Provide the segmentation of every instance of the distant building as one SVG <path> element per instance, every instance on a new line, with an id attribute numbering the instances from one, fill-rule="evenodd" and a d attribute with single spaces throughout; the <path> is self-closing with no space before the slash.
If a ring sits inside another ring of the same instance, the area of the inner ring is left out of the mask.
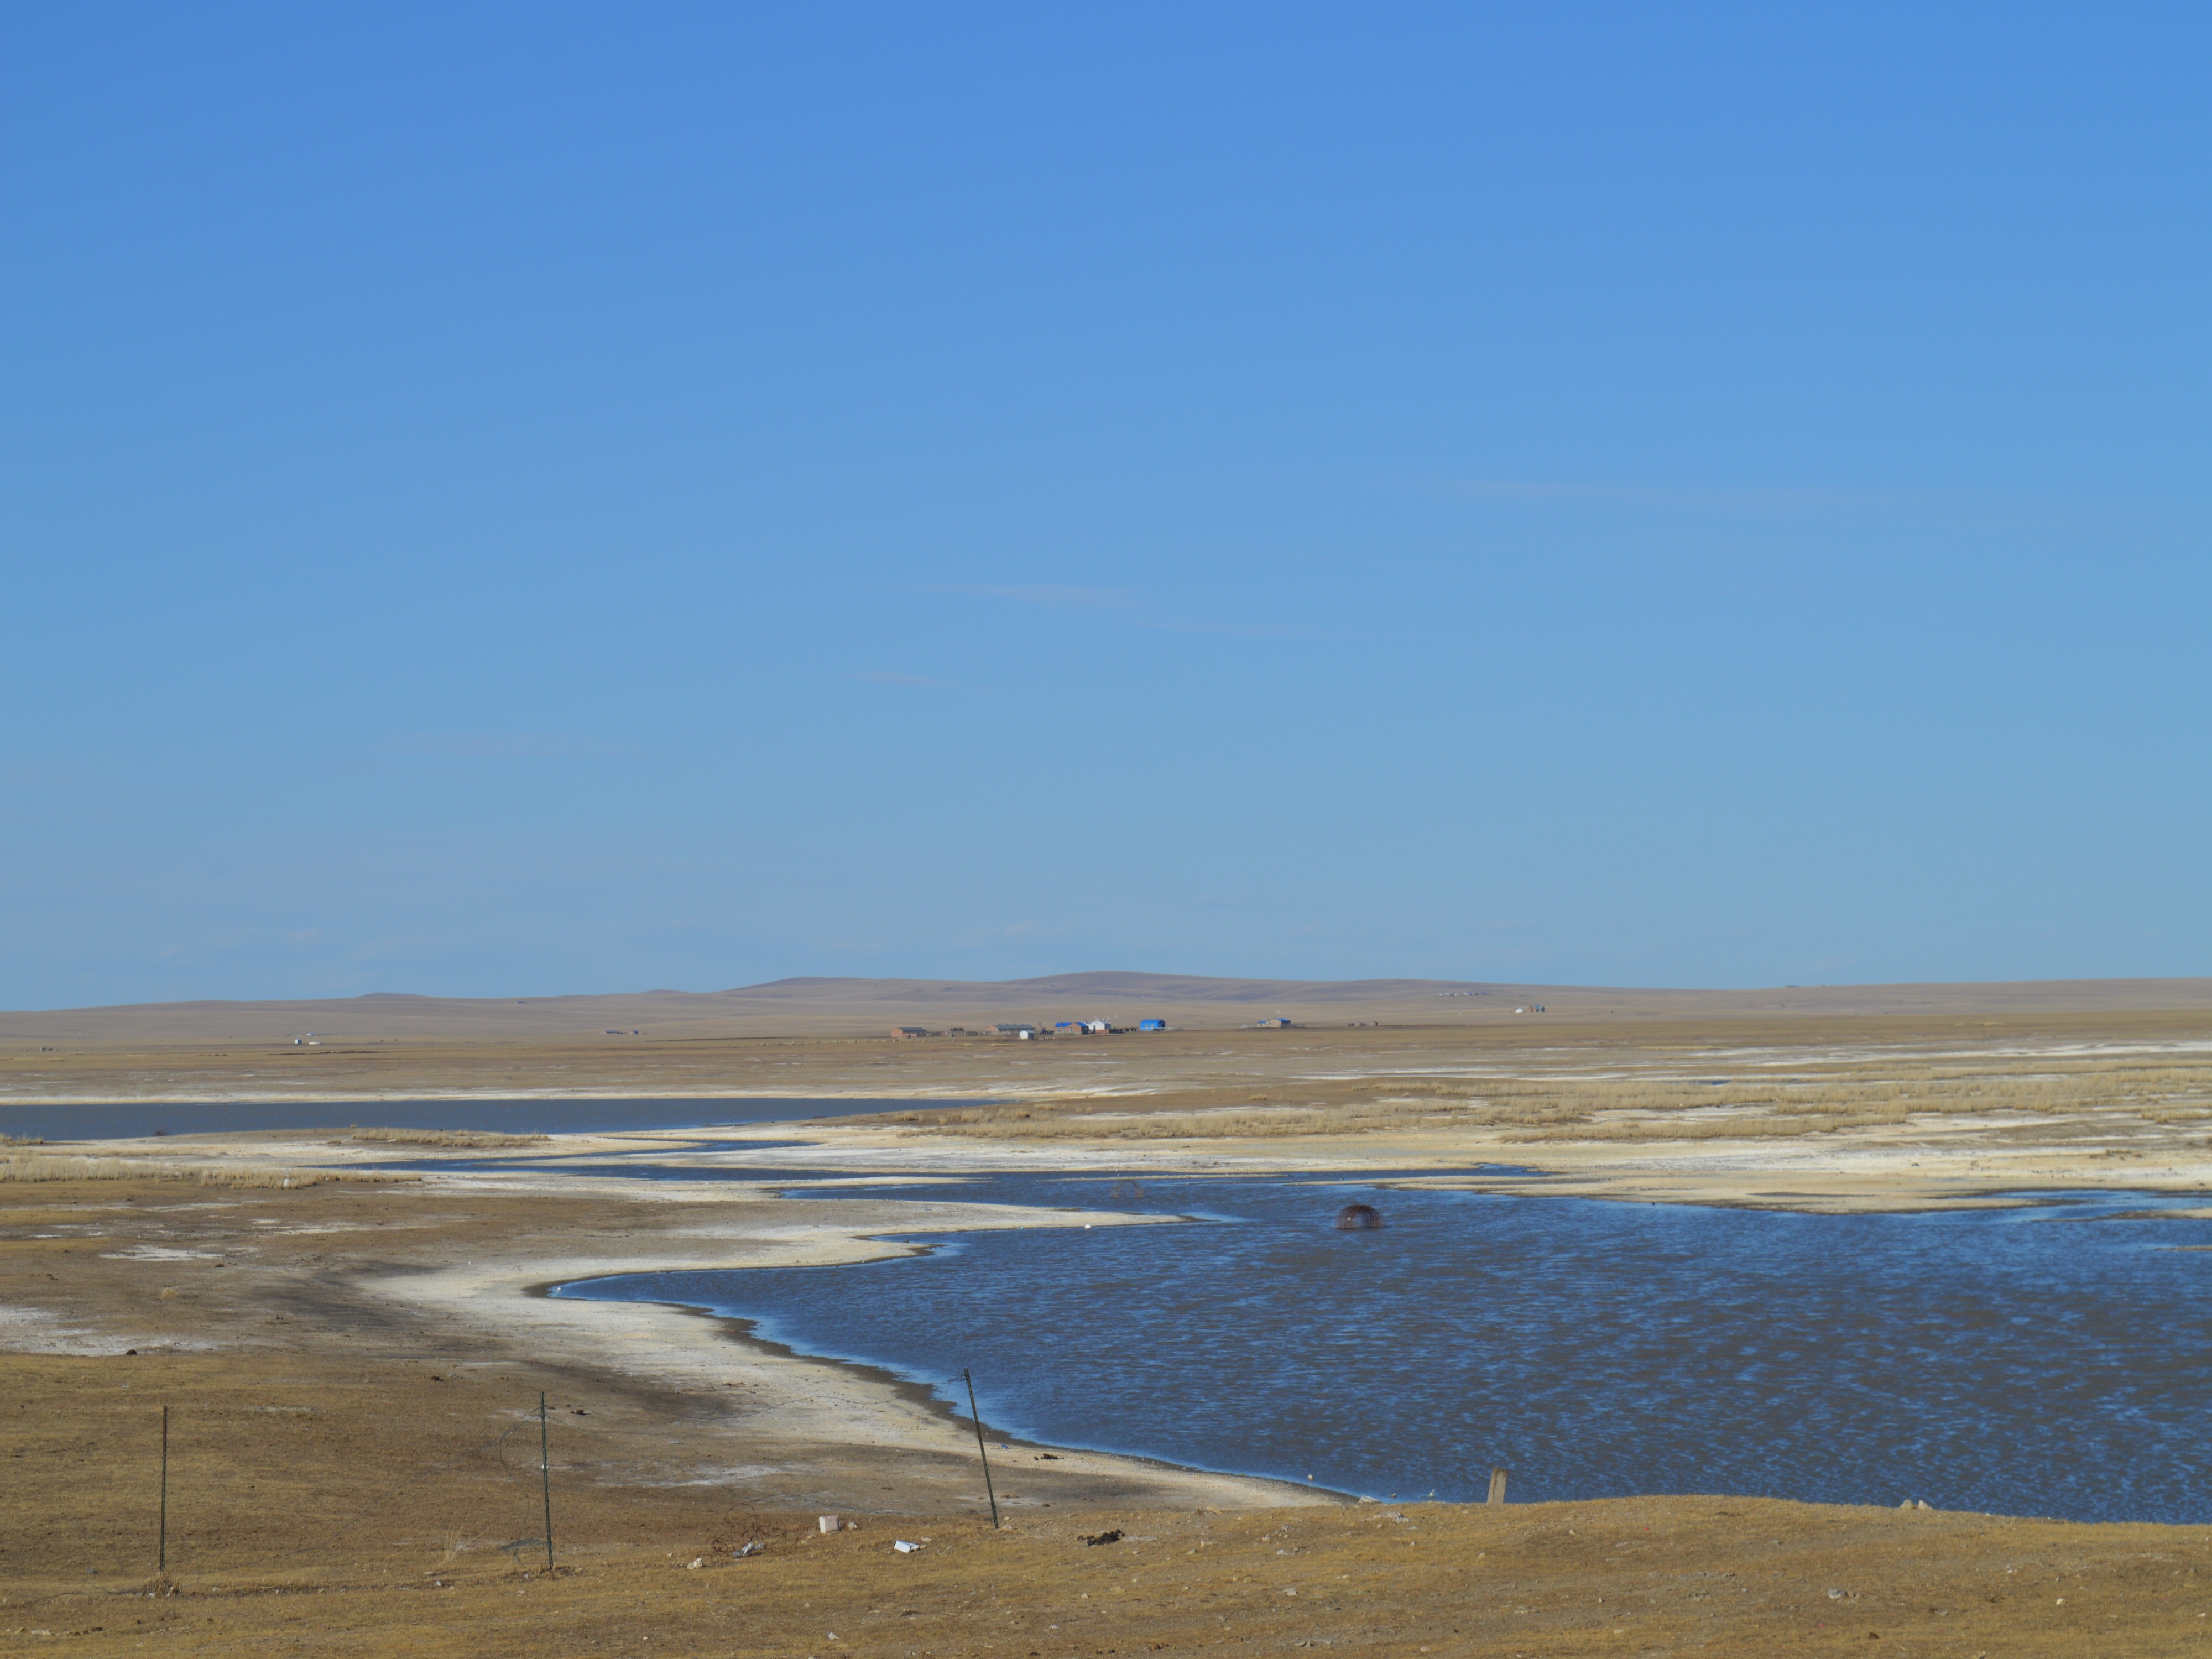
<path id="1" fill-rule="evenodd" d="M 924 1028 L 901 1026 L 891 1027 L 891 1035 L 897 1039 L 913 1039 L 927 1037 L 931 1034 Z"/>
<path id="2" fill-rule="evenodd" d="M 1144 1018 L 1139 1022 L 1139 1030 L 1142 1031 L 1162 1031 L 1167 1029 L 1166 1022 L 1160 1018 Z"/>
<path id="3" fill-rule="evenodd" d="M 1101 1020 L 1080 1022 L 1080 1029 L 1089 1034 L 1107 1034 L 1112 1030 L 1108 1022 Z"/>
<path id="4" fill-rule="evenodd" d="M 1273 1017 L 1258 1022 L 1261 1028 L 1267 1029 L 1286 1029 L 1291 1026 L 1292 1022 L 1285 1017 Z"/>

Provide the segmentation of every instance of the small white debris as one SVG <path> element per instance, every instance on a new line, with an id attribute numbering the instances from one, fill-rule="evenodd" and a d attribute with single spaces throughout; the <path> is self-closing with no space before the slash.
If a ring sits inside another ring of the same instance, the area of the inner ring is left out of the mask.
<path id="1" fill-rule="evenodd" d="M 895 1540 L 892 1547 L 897 1553 L 914 1553 L 923 1547 L 922 1542 L 903 1540 Z"/>
<path id="2" fill-rule="evenodd" d="M 762 1553 L 764 1546 L 757 1541 L 750 1541 L 732 1552 L 734 1559 L 744 1559 Z"/>
<path id="3" fill-rule="evenodd" d="M 833 1534 L 838 1531 L 842 1524 L 841 1517 L 836 1515 L 823 1515 L 817 1517 L 818 1532 L 824 1534 Z"/>

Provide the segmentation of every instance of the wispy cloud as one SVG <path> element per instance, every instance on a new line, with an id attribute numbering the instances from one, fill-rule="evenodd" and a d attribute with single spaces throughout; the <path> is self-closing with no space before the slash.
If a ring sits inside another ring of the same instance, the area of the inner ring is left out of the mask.
<path id="1" fill-rule="evenodd" d="M 385 739 L 373 745 L 373 752 L 382 756 L 447 758 L 601 758 L 626 752 L 617 746 L 592 738 L 556 733 L 449 733 L 408 735 Z"/>
<path id="2" fill-rule="evenodd" d="M 938 584 L 921 586 L 916 591 L 1004 599 L 1039 606 L 1124 609 L 1134 606 L 1138 601 L 1137 591 L 1127 587 L 1109 587 L 1049 584 Z"/>
<path id="3" fill-rule="evenodd" d="M 1022 921 L 1006 926 L 972 930 L 963 936 L 963 942 L 986 939 L 1002 939 L 1024 937 L 1036 934 L 1040 931 L 1034 922 Z"/>
<path id="4" fill-rule="evenodd" d="M 970 948 L 1006 944 L 1010 942 L 1063 939 L 1073 936 L 1075 929 L 1065 922 L 1041 923 L 1028 919 L 1006 925 L 971 928 L 958 934 L 952 942 L 958 948 Z"/>
<path id="5" fill-rule="evenodd" d="M 851 676 L 855 679 L 872 684 L 915 689 L 937 689 L 977 692 L 984 688 L 953 680 L 897 672 L 879 670 L 865 672 Z"/>
<path id="6" fill-rule="evenodd" d="M 1247 637 L 1283 637 L 1310 635 L 1316 630 L 1268 623 L 1236 623 L 1159 616 L 1131 617 L 1130 625 L 1166 631 Z"/>
<path id="7" fill-rule="evenodd" d="M 937 584 L 916 586 L 913 592 L 999 599 L 1042 607 L 1106 611 L 1122 625 L 1167 631 L 1243 636 L 1284 635 L 1310 631 L 1265 623 L 1216 622 L 1179 616 L 1162 611 L 1139 589 L 1123 586 L 1110 587 L 1044 584 Z"/>
<path id="8" fill-rule="evenodd" d="M 1765 511 L 1898 506 L 1934 500 L 1927 492 L 1815 487 L 1729 488 L 1638 486 L 1601 483 L 1496 479 L 1446 480 L 1441 487 L 1446 493 L 1479 500 L 1520 502 L 1601 502 L 1638 507 L 1695 510 Z"/>

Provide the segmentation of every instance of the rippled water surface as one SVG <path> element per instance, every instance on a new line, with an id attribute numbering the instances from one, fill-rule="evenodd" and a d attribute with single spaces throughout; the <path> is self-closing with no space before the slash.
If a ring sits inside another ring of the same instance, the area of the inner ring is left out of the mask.
<path id="1" fill-rule="evenodd" d="M 2212 1388 L 2212 1334 L 2203 1307 L 2212 1250 L 2212 1223 L 2170 1212 L 2206 1200 L 2057 1194 L 2032 1209 L 1935 1215 L 1838 1217 L 1246 1181 L 1146 1182 L 1141 1199 L 1111 1200 L 1109 1179 L 996 1177 L 914 1195 L 1144 1211 L 1200 1218 L 1175 1225 L 912 1235 L 929 1254 L 860 1266 L 634 1275 L 568 1287 L 563 1294 L 684 1303 L 756 1321 L 759 1334 L 809 1353 L 867 1362 L 936 1388 L 972 1366 L 988 1425 L 1001 1433 L 1406 1498 L 1476 1497 L 1492 1463 L 1510 1467 L 1512 1498 L 1528 1501 L 1660 1492 L 1736 1493 L 2097 1519 L 2212 1520 L 2204 1437 Z M 1363 1198 L 1383 1210 L 1383 1231 L 1338 1233 L 1328 1224 L 1343 1202 Z"/>

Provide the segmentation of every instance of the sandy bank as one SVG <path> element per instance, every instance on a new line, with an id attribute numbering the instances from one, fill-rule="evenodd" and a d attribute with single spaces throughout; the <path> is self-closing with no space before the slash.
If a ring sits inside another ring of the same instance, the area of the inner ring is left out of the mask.
<path id="1" fill-rule="evenodd" d="M 750 1182 L 635 1182 L 544 1171 L 460 1173 L 388 1185 L 232 1189 L 146 1182 L 0 1183 L 9 1251 L 0 1275 L 0 1342 L 20 1352 L 254 1358 L 284 1352 L 336 1373 L 545 1379 L 576 1416 L 577 1465 L 609 1481 L 714 1487 L 762 1502 L 866 1510 L 978 1510 L 984 1502 L 972 1431 L 908 1384 L 865 1368 L 799 1357 L 741 1336 L 731 1322 L 670 1307 L 549 1297 L 547 1285 L 614 1273 L 863 1261 L 905 1251 L 868 1235 L 1021 1226 L 1148 1224 L 1144 1218 L 902 1200 L 869 1180 L 840 1200 L 781 1199 Z M 1194 1473 L 1106 1455 L 1018 1448 L 1003 1474 L 1001 1504 L 1015 1511 L 1111 1503 L 1249 1507 L 1331 1501 L 1279 1483 Z M 307 1146 L 274 1139 L 171 1149 L 179 1158 L 292 1163 Z"/>

